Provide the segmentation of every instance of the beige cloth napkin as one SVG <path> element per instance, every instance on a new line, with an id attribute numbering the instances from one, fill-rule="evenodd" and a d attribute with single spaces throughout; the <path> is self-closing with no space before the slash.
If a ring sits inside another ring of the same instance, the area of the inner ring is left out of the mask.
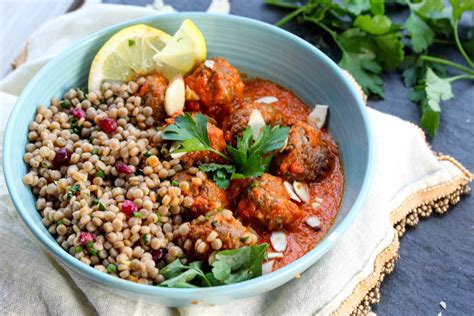
<path id="1" fill-rule="evenodd" d="M 416 126 L 392 116 L 369 109 L 374 130 L 376 150 L 375 168 L 373 185 L 360 214 L 349 229 L 339 240 L 334 248 L 300 277 L 269 293 L 230 304 L 210 307 L 199 305 L 177 309 L 166 308 L 149 301 L 125 299 L 99 287 L 91 281 L 65 268 L 44 252 L 22 222 L 9 198 L 0 164 L 0 308 L 0 315 L 86 315 L 98 313 L 102 315 L 163 315 L 170 314 L 197 315 L 296 315 L 340 313 L 345 314 L 353 310 L 376 284 L 382 273 L 386 272 L 398 250 L 398 235 L 393 226 L 425 201 L 431 201 L 451 193 L 470 182 L 471 174 L 449 158 L 439 158 L 434 155 L 425 141 L 423 133 Z M 44 63 L 59 52 L 86 35 L 112 24 L 142 16 L 157 14 L 155 10 L 128 6 L 106 5 L 88 5 L 73 13 L 67 14 L 49 22 L 32 35 L 28 45 L 26 62 L 14 71 L 0 83 L 0 139 L 2 139 L 7 117 L 17 96 L 29 80 Z"/>

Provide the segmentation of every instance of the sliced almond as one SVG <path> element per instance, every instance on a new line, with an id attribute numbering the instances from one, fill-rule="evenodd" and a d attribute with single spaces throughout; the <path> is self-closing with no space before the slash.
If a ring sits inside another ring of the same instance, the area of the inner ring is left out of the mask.
<path id="1" fill-rule="evenodd" d="M 326 121 L 329 106 L 325 105 L 319 105 L 317 104 L 312 111 L 308 116 L 307 120 L 311 123 L 315 123 L 316 125 L 319 129 L 323 127 Z"/>
<path id="2" fill-rule="evenodd" d="M 294 191 L 302 201 L 307 202 L 310 200 L 310 196 L 309 189 L 306 183 L 294 181 L 293 184 Z"/>
<path id="3" fill-rule="evenodd" d="M 255 102 L 260 103 L 270 104 L 276 102 L 278 102 L 278 98 L 277 98 L 273 96 L 266 96 L 255 100 Z"/>
<path id="4" fill-rule="evenodd" d="M 264 275 L 272 272 L 273 270 L 274 260 L 269 260 L 271 261 L 264 262 L 262 265 L 262 274 Z"/>
<path id="5" fill-rule="evenodd" d="M 185 101 L 185 86 L 183 78 L 181 75 L 177 75 L 170 83 L 165 93 L 165 109 L 166 113 L 170 116 L 177 113 L 182 112 L 184 107 Z"/>
<path id="6" fill-rule="evenodd" d="M 205 67 L 210 68 L 208 69 L 213 69 L 214 65 L 215 65 L 215 61 L 211 60 L 206 60 L 204 63 Z"/>
<path id="7" fill-rule="evenodd" d="M 288 135 L 285 140 L 285 142 L 283 146 L 280 150 L 279 152 L 283 152 L 286 148 L 288 144 Z"/>
<path id="8" fill-rule="evenodd" d="M 265 121 L 260 111 L 255 109 L 251 111 L 251 114 L 248 122 L 248 126 L 250 126 L 253 134 L 253 138 L 255 141 L 258 137 L 260 133 L 262 128 L 266 125 Z"/>
<path id="9" fill-rule="evenodd" d="M 187 85 L 186 84 L 185 91 L 185 99 L 188 101 L 195 101 L 199 100 L 199 95 L 194 91 Z"/>
<path id="10" fill-rule="evenodd" d="M 283 252 L 286 250 L 287 246 L 287 238 L 285 233 L 280 231 L 275 231 L 274 233 L 273 231 L 270 237 L 270 241 L 275 251 L 276 250 L 278 252 Z"/>
<path id="11" fill-rule="evenodd" d="M 313 209 L 318 209 L 321 205 L 321 204 L 317 202 L 313 202 L 311 205 Z"/>
<path id="12" fill-rule="evenodd" d="M 301 200 L 298 196 L 294 191 L 293 187 L 289 182 L 285 181 L 283 183 L 286 190 L 290 196 L 290 199 L 294 200 L 298 202 L 301 202 Z"/>
<path id="13" fill-rule="evenodd" d="M 316 230 L 319 230 L 321 226 L 321 222 L 319 218 L 317 216 L 313 215 L 308 217 L 305 220 L 306 224 L 307 224 L 311 227 Z"/>
<path id="14" fill-rule="evenodd" d="M 268 252 L 267 257 L 269 259 L 283 258 L 284 257 L 283 253 L 279 252 Z"/>
<path id="15" fill-rule="evenodd" d="M 179 148 L 180 144 L 179 142 L 175 142 L 171 145 L 170 150 L 170 155 L 172 159 L 178 159 L 186 154 L 187 153 L 182 152 L 178 153 L 174 153 L 172 152 Z"/>

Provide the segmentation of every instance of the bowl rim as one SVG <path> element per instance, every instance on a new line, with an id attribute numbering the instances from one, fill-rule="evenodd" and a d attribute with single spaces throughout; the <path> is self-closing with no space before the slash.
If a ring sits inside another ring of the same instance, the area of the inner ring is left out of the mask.
<path id="1" fill-rule="evenodd" d="M 3 159 L 3 166 L 7 187 L 11 198 L 17 211 L 28 228 L 42 244 L 59 259 L 80 273 L 105 285 L 111 286 L 140 294 L 149 294 L 180 299 L 198 299 L 211 295 L 221 295 L 232 296 L 241 293 L 244 288 L 249 292 L 262 292 L 284 284 L 310 267 L 332 247 L 340 236 L 346 231 L 358 214 L 367 195 L 373 175 L 373 168 L 375 145 L 373 131 L 366 107 L 350 80 L 332 60 L 317 48 L 296 35 L 268 23 L 250 18 L 241 16 L 199 12 L 177 12 L 137 18 L 118 23 L 96 32 L 75 43 L 56 56 L 40 69 L 24 88 L 17 100 L 8 120 L 4 138 Z M 15 105 L 26 102 L 26 98 L 39 82 L 41 77 L 49 71 L 55 64 L 80 46 L 97 39 L 112 31 L 117 31 L 127 26 L 142 23 L 148 23 L 165 18 L 173 18 L 180 19 L 207 18 L 224 20 L 224 23 L 243 23 L 269 32 L 294 42 L 302 49 L 308 50 L 327 65 L 341 80 L 346 89 L 350 91 L 355 102 L 360 111 L 367 134 L 368 154 L 366 169 L 362 186 L 359 194 L 345 217 L 333 231 L 325 236 L 318 245 L 297 260 L 274 272 L 249 280 L 233 284 L 214 287 L 190 289 L 169 288 L 139 284 L 104 273 L 81 262 L 67 252 L 38 227 L 26 210 L 28 206 L 20 198 L 19 192 L 20 188 L 15 187 L 15 177 L 12 162 L 8 159 L 11 155 L 10 150 L 14 144 L 11 136 L 15 133 L 15 121 L 22 113 L 20 107 Z"/>

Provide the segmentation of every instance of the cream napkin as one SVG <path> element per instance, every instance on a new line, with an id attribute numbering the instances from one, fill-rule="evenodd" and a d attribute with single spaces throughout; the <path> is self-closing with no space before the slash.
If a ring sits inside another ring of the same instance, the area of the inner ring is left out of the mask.
<path id="1" fill-rule="evenodd" d="M 193 315 L 197 314 L 216 315 L 286 315 L 329 314 L 336 311 L 343 314 L 351 311 L 375 284 L 385 262 L 397 253 L 398 237 L 393 225 L 398 221 L 397 216 L 405 216 L 403 208 L 408 205 L 416 208 L 419 191 L 433 199 L 442 192 L 448 193 L 459 184 L 468 184 L 472 175 L 450 159 L 439 159 L 434 155 L 425 141 L 424 136 L 416 126 L 392 116 L 369 109 L 376 139 L 375 175 L 372 187 L 360 214 L 349 229 L 339 240 L 334 248 L 300 277 L 269 293 L 235 303 L 211 307 L 198 305 L 176 310 L 157 305 L 149 301 L 125 299 L 103 289 L 59 264 L 44 251 L 23 224 L 9 198 L 0 164 L 0 291 L 0 315 L 7 315 L 87 315 L 97 313 L 103 315 L 157 315 L 174 314 Z M 0 83 L 0 136 L 2 140 L 7 118 L 17 96 L 25 85 L 42 65 L 57 53 L 86 35 L 110 25 L 137 17 L 158 14 L 156 10 L 128 6 L 108 5 L 88 5 L 77 11 L 60 17 L 47 23 L 30 37 L 27 53 L 27 62 L 14 71 Z"/>

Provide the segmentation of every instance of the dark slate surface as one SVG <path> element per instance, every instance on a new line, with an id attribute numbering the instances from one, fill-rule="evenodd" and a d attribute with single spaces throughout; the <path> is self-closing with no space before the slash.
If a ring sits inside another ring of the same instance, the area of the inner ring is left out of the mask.
<path id="1" fill-rule="evenodd" d="M 474 197 L 467 196 L 444 216 L 434 216 L 427 220 L 421 221 L 417 228 L 406 233 L 401 242 L 400 253 L 401 257 L 394 272 L 387 277 L 382 287 L 382 300 L 373 310 L 380 315 L 437 315 L 440 311 L 445 315 L 474 315 Z M 456 82 L 453 91 L 456 98 L 443 103 L 441 125 L 437 137 L 431 142 L 434 150 L 453 156 L 470 170 L 474 172 L 474 126 L 474 87 L 472 82 Z M 407 100 L 408 91 L 403 85 L 398 74 L 385 75 L 385 100 L 369 100 L 369 106 L 415 123 L 419 121 L 420 111 L 416 105 Z M 284 16 L 284 11 L 267 6 L 260 0 L 233 0 L 231 13 L 274 23 Z M 180 11 L 201 11 L 207 8 L 210 0 L 176 0 L 164 2 L 171 4 Z M 321 36 L 307 26 L 289 24 L 285 28 L 315 44 Z M 130 4 L 139 2 L 140 6 L 152 2 L 152 0 L 133 1 L 129 0 L 106 0 L 106 2 Z M 442 47 L 439 51 L 446 51 L 449 58 L 456 59 L 452 49 Z M 440 301 L 444 301 L 447 306 L 445 312 L 440 305 Z M 326 51 L 331 50 L 327 47 L 320 47 Z"/>

